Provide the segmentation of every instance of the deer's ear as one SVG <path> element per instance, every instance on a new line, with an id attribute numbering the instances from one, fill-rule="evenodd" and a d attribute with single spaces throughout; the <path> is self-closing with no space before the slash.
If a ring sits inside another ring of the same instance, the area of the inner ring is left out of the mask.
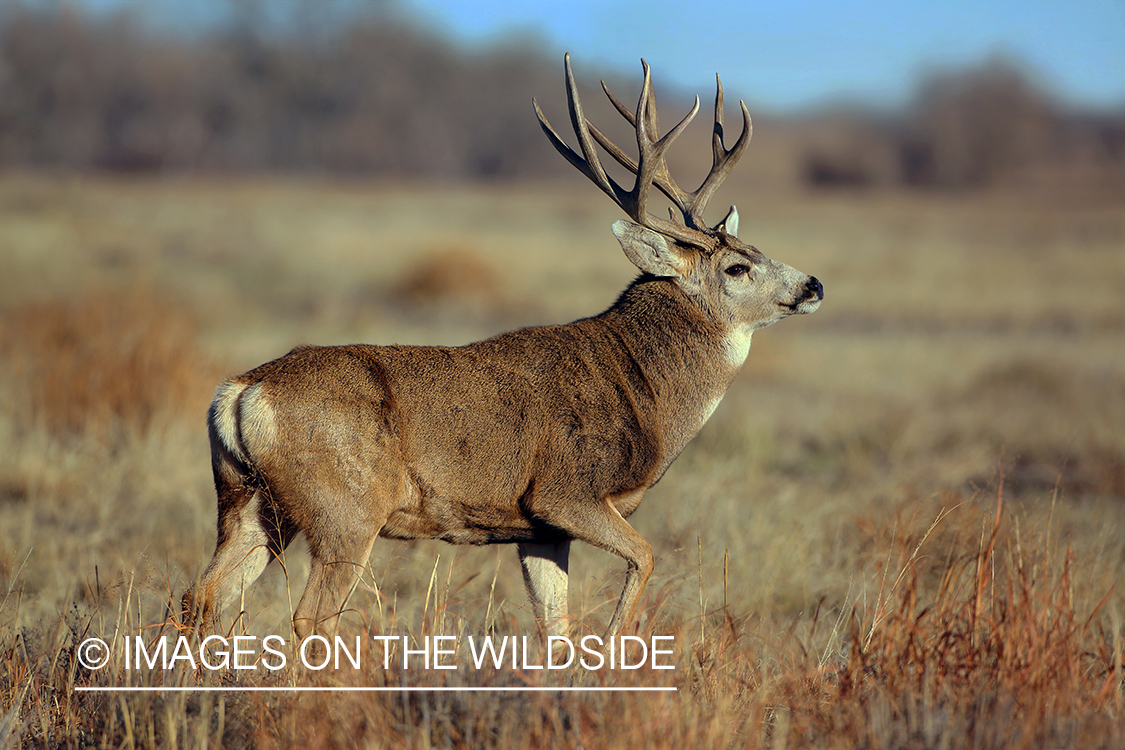
<path id="1" fill-rule="evenodd" d="M 719 224 L 714 227 L 714 231 L 736 237 L 738 233 L 739 219 L 737 210 L 735 206 L 731 205 L 726 216 Z"/>
<path id="2" fill-rule="evenodd" d="M 683 277 L 688 269 L 686 260 L 664 235 L 626 220 L 618 220 L 611 227 L 629 260 L 642 271 L 660 277 Z"/>

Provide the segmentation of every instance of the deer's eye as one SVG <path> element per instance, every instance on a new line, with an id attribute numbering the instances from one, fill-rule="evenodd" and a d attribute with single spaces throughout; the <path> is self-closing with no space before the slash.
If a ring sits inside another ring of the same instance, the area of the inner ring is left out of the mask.
<path id="1" fill-rule="evenodd" d="M 739 277 L 749 272 L 749 267 L 743 264 L 735 264 L 725 269 L 726 274 L 732 277 Z"/>

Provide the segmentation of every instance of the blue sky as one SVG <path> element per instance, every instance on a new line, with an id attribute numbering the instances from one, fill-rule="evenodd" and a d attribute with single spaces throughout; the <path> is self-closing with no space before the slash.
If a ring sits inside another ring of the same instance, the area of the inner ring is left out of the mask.
<path id="1" fill-rule="evenodd" d="M 941 2 L 858 0 L 844 2 L 703 0 L 569 0 L 565 3 L 522 0 L 302 0 L 336 5 L 336 10 L 390 5 L 412 14 L 434 29 L 476 46 L 519 33 L 530 33 L 555 55 L 568 50 L 587 69 L 615 68 L 633 72 L 643 55 L 653 67 L 656 76 L 695 90 L 707 90 L 715 72 L 721 73 L 726 85 L 758 104 L 778 109 L 793 109 L 836 100 L 858 100 L 872 104 L 897 104 L 910 94 L 920 74 L 930 69 L 978 62 L 991 54 L 1006 54 L 1027 62 L 1041 84 L 1070 102 L 1101 107 L 1125 104 L 1125 0 L 945 0 Z M 151 12 L 201 18 L 220 11 L 230 0 L 85 0 L 90 6 L 113 7 L 137 2 Z M 301 0 L 261 0 L 283 10 Z"/>
<path id="2" fill-rule="evenodd" d="M 1071 101 L 1088 104 L 1125 103 L 1125 0 L 945 0 L 941 2 L 915 2 L 911 0 L 858 0 L 850 3 L 806 0 L 680 2 L 615 0 L 571 0 L 565 4 L 528 2 L 524 0 L 476 0 L 470 3 L 441 0 L 411 0 L 434 25 L 451 30 L 459 37 L 482 41 L 514 29 L 533 30 L 554 48 L 571 50 L 574 59 L 632 69 L 643 55 L 656 72 L 696 89 L 719 71 L 730 86 L 765 105 L 787 108 L 840 98 L 858 98 L 875 103 L 899 102 L 910 92 L 920 72 L 936 67 L 976 62 L 995 52 L 1017 56 L 1028 63 L 1043 84 Z"/>

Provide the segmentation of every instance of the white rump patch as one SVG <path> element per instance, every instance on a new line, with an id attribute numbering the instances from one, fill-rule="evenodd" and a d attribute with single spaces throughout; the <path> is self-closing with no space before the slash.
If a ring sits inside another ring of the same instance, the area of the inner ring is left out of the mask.
<path id="1" fill-rule="evenodd" d="M 269 450 L 275 442 L 277 430 L 276 416 L 261 383 L 256 383 L 245 388 L 239 401 L 239 418 L 242 440 L 247 449 L 256 453 Z"/>
<path id="2" fill-rule="evenodd" d="M 238 436 L 237 406 L 239 397 L 245 388 L 243 384 L 229 380 L 225 380 L 219 385 L 212 403 L 212 424 L 220 440 L 226 449 L 243 460 L 248 459 L 242 453 Z"/>

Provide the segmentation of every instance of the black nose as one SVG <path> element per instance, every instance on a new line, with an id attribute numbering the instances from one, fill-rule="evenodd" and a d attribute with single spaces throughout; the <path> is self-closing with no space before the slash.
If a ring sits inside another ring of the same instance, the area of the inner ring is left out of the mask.
<path id="1" fill-rule="evenodd" d="M 805 293 L 805 298 L 812 298 L 814 297 L 819 300 L 822 300 L 824 296 L 823 284 L 815 277 L 810 277 L 806 284 Z"/>

